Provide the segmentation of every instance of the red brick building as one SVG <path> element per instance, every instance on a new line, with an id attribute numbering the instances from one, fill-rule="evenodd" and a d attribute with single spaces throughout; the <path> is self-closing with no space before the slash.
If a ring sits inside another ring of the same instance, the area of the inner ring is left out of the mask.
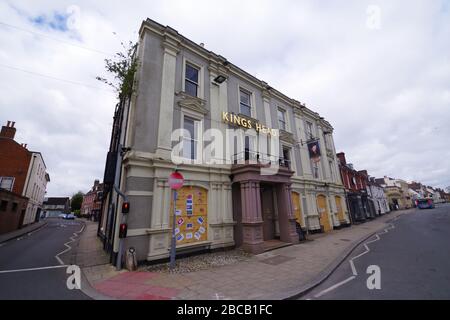
<path id="1" fill-rule="evenodd" d="M 101 206 L 101 202 L 103 191 L 103 183 L 100 183 L 99 180 L 95 180 L 94 185 L 89 192 L 84 195 L 83 200 L 80 211 L 81 215 L 87 217 L 92 220 L 97 221 L 100 213 Z"/>
<path id="2" fill-rule="evenodd" d="M 16 132 L 15 122 L 8 121 L 6 125 L 2 126 L 0 134 L 0 188 L 13 193 L 18 196 L 26 197 L 28 200 L 25 217 L 20 219 L 21 221 L 20 226 L 36 222 L 39 220 L 46 189 L 46 185 L 51 180 L 46 170 L 46 166 L 41 153 L 28 150 L 25 144 L 20 144 L 14 140 Z"/>
<path id="3" fill-rule="evenodd" d="M 18 229 L 22 226 L 27 206 L 28 198 L 19 195 L 9 191 L 0 188 L 0 234 L 10 232 Z"/>
<path id="4" fill-rule="evenodd" d="M 342 181 L 345 188 L 346 189 L 348 206 L 353 222 L 361 222 L 372 216 L 371 211 L 371 207 L 369 203 L 367 191 L 367 187 L 368 175 L 366 170 L 358 171 L 354 169 L 352 164 L 346 162 L 345 153 L 341 152 L 336 154 L 339 161 L 339 167 Z"/>
<path id="5" fill-rule="evenodd" d="M 23 193 L 30 163 L 32 153 L 26 149 L 26 145 L 20 144 L 14 140 L 16 129 L 14 126 L 15 122 L 8 121 L 6 126 L 2 126 L 0 134 L 0 179 L 1 187 L 7 190 L 20 195 Z M 12 189 L 8 187 L 12 185 Z"/>

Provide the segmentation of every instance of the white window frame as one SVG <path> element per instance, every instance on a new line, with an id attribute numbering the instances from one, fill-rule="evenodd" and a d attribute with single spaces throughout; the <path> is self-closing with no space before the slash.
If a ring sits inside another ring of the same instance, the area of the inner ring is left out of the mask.
<path id="1" fill-rule="evenodd" d="M 334 161 L 330 160 L 327 162 L 329 163 L 330 175 L 330 179 L 331 181 L 335 181 L 334 171 L 334 167 L 333 162 Z"/>
<path id="2" fill-rule="evenodd" d="M 319 162 L 314 162 L 311 158 L 311 163 L 312 175 L 314 179 L 319 179 L 320 181 L 321 177 L 320 170 L 320 166 Z M 317 178 L 315 174 L 315 169 L 317 168 Z"/>
<path id="3" fill-rule="evenodd" d="M 190 118 L 199 123 L 198 124 L 196 130 L 194 125 L 194 130 L 197 135 L 194 139 L 197 144 L 197 151 L 194 159 L 184 157 L 184 135 L 182 139 L 183 153 L 181 156 L 183 160 L 188 163 L 201 164 L 203 156 L 203 125 L 204 119 L 203 115 L 192 110 L 181 108 L 181 127 L 184 131 L 185 126 L 184 125 L 185 116 L 186 117 Z"/>
<path id="4" fill-rule="evenodd" d="M 277 109 L 277 116 L 278 126 L 280 130 L 283 130 L 287 132 L 290 132 L 290 128 L 289 126 L 287 114 L 287 110 L 279 106 Z M 278 114 L 280 111 L 283 115 L 284 120 L 284 125 L 285 129 L 281 128 L 280 123 L 280 119 L 278 118 Z"/>
<path id="5" fill-rule="evenodd" d="M 306 139 L 307 141 L 314 138 L 314 126 L 313 122 L 306 119 L 305 120 L 305 133 Z M 311 126 L 311 136 L 308 136 L 309 131 L 308 130 L 309 126 L 307 125 L 310 124 Z"/>
<path id="6" fill-rule="evenodd" d="M 185 92 L 186 70 L 186 64 L 188 64 L 198 69 L 199 71 L 199 75 L 197 93 L 197 97 L 201 99 L 204 99 L 204 67 L 194 62 L 183 57 L 183 61 L 182 80 L 182 91 Z"/>
<path id="7" fill-rule="evenodd" d="M 330 142 L 331 134 L 323 134 L 324 138 L 324 141 L 326 150 L 332 150 L 332 147 Z"/>
<path id="8" fill-rule="evenodd" d="M 250 117 L 256 119 L 256 104 L 254 91 L 250 90 L 249 88 L 244 86 L 240 84 L 238 84 L 238 92 L 237 96 L 238 104 L 238 108 L 239 112 L 238 113 L 242 114 L 241 111 L 241 107 L 240 94 L 241 90 L 249 94 L 250 96 Z"/>
<path id="9" fill-rule="evenodd" d="M 290 170 L 295 172 L 294 175 L 297 175 L 296 160 L 295 162 L 294 150 L 293 146 L 289 144 L 282 144 L 281 146 L 282 156 L 284 156 L 283 151 L 283 149 L 288 149 L 289 155 L 290 166 Z"/>
<path id="10" fill-rule="evenodd" d="M 4 189 L 9 191 L 12 192 L 14 185 L 15 181 L 15 177 L 11 177 L 3 176 L 1 177 L 0 178 L 0 187 L 4 179 L 6 180 L 7 179 L 12 180 L 10 189 L 8 190 L 9 189 Z"/>

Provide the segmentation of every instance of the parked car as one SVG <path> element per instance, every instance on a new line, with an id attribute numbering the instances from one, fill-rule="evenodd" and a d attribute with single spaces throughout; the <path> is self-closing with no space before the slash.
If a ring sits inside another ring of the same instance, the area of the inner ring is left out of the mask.
<path id="1" fill-rule="evenodd" d="M 61 218 L 65 219 L 65 218 L 67 214 L 65 213 L 61 213 L 63 214 L 59 214 L 58 217 Z"/>
<path id="2" fill-rule="evenodd" d="M 418 199 L 417 202 L 417 207 L 420 209 L 431 209 L 435 207 L 432 199 Z"/>
<path id="3" fill-rule="evenodd" d="M 71 213 L 70 214 L 66 214 L 65 218 L 63 219 L 68 219 L 72 220 L 75 219 L 75 215 Z"/>

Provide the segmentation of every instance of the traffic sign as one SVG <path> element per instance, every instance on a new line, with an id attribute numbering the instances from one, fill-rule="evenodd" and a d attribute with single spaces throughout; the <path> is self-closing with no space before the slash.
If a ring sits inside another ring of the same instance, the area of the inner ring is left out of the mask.
<path id="1" fill-rule="evenodd" d="M 177 190 L 181 188 L 183 186 L 184 180 L 183 176 L 178 172 L 176 171 L 172 173 L 171 174 L 169 177 L 168 182 L 171 189 Z"/>

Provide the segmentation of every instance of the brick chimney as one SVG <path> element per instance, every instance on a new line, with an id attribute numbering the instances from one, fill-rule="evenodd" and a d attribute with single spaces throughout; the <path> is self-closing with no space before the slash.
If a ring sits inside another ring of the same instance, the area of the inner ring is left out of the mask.
<path id="1" fill-rule="evenodd" d="M 338 158 L 341 164 L 341 165 L 345 165 L 347 164 L 346 162 L 345 153 L 343 152 L 339 152 L 341 153 L 337 153 L 336 155 Z"/>
<path id="2" fill-rule="evenodd" d="M 2 126 L 1 132 L 0 133 L 0 137 L 14 139 L 16 131 L 16 130 L 15 126 L 14 128 L 15 122 L 7 121 L 7 122 L 6 126 Z"/>

